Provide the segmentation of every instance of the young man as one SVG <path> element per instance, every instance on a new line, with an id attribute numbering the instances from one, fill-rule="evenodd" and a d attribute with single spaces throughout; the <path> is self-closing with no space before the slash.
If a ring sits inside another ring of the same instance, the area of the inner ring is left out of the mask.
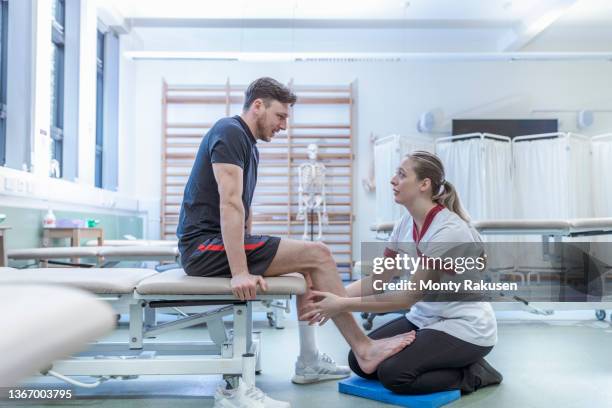
<path id="1" fill-rule="evenodd" d="M 276 276 L 294 272 L 302 273 L 315 288 L 345 296 L 345 291 L 329 249 L 323 243 L 294 240 L 269 236 L 250 235 L 251 216 L 250 208 L 256 183 L 259 154 L 256 145 L 258 141 L 270 142 L 277 132 L 286 129 L 290 108 L 298 98 L 287 88 L 272 78 L 260 78 L 250 84 L 245 94 L 244 108 L 241 115 L 222 119 L 215 123 L 203 139 L 185 190 L 177 232 L 183 268 L 191 276 L 217 276 L 230 277 L 233 294 L 242 300 L 255 299 L 258 285 L 265 292 L 266 286 L 263 276 Z M 300 355 L 296 363 L 294 382 L 303 384 L 346 377 L 351 373 L 348 367 L 337 366 L 333 360 L 317 350 L 314 329 L 305 321 L 300 323 Z M 381 340 L 372 340 L 365 336 L 349 313 L 343 313 L 333 319 L 344 336 L 351 339 L 351 345 L 357 356 L 364 364 L 376 364 L 401 350 L 409 341 L 405 336 Z M 307 295 L 297 297 L 298 315 L 306 313 Z"/>

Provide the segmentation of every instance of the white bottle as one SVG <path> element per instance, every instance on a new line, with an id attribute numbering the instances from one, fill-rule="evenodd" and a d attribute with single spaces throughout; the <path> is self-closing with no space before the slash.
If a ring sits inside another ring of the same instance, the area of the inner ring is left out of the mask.
<path id="1" fill-rule="evenodd" d="M 56 226 L 56 218 L 52 210 L 50 208 L 43 219 L 43 227 L 46 228 L 55 228 Z"/>

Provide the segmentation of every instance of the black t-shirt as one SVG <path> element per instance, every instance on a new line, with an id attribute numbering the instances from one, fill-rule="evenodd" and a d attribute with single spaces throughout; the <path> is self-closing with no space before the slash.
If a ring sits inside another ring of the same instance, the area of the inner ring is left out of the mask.
<path id="1" fill-rule="evenodd" d="M 212 163 L 225 163 L 237 165 L 243 169 L 243 190 L 242 199 L 245 210 L 245 222 L 249 215 L 249 211 L 257 179 L 257 169 L 259 158 L 259 153 L 256 144 L 256 140 L 245 122 L 238 116 L 218 120 L 204 137 L 198 150 L 192 170 L 185 188 L 183 201 L 181 207 L 177 232 L 179 240 L 179 249 L 183 260 L 187 260 L 196 247 L 208 237 L 221 234 L 220 217 L 220 198 L 212 167 Z"/>

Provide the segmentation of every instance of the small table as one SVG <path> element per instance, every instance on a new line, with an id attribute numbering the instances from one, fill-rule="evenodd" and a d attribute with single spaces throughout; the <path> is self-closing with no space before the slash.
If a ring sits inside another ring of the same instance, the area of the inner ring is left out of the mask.
<path id="1" fill-rule="evenodd" d="M 98 246 L 102 246 L 104 242 L 104 235 L 103 228 L 78 228 L 43 228 L 43 239 L 42 246 L 47 247 L 51 246 L 51 239 L 56 238 L 70 238 L 70 246 L 77 247 L 75 246 L 80 246 L 81 239 L 97 239 L 98 243 Z M 70 261 L 76 264 L 80 262 L 78 258 L 74 258 Z"/>
<path id="2" fill-rule="evenodd" d="M 8 266 L 7 253 L 5 243 L 4 235 L 6 230 L 11 229 L 10 227 L 3 226 L 1 227 L 0 228 L 0 267 L 3 267 Z"/>

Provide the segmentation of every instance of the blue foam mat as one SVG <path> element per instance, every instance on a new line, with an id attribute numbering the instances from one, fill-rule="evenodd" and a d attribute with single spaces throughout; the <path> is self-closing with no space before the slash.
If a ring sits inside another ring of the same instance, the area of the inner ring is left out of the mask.
<path id="1" fill-rule="evenodd" d="M 378 381 L 364 379 L 360 377 L 354 376 L 350 378 L 339 382 L 338 385 L 339 392 L 399 406 L 411 408 L 437 408 L 456 400 L 460 398 L 460 390 L 445 391 L 430 394 L 414 395 L 401 395 L 393 393 L 382 386 L 382 384 Z"/>

